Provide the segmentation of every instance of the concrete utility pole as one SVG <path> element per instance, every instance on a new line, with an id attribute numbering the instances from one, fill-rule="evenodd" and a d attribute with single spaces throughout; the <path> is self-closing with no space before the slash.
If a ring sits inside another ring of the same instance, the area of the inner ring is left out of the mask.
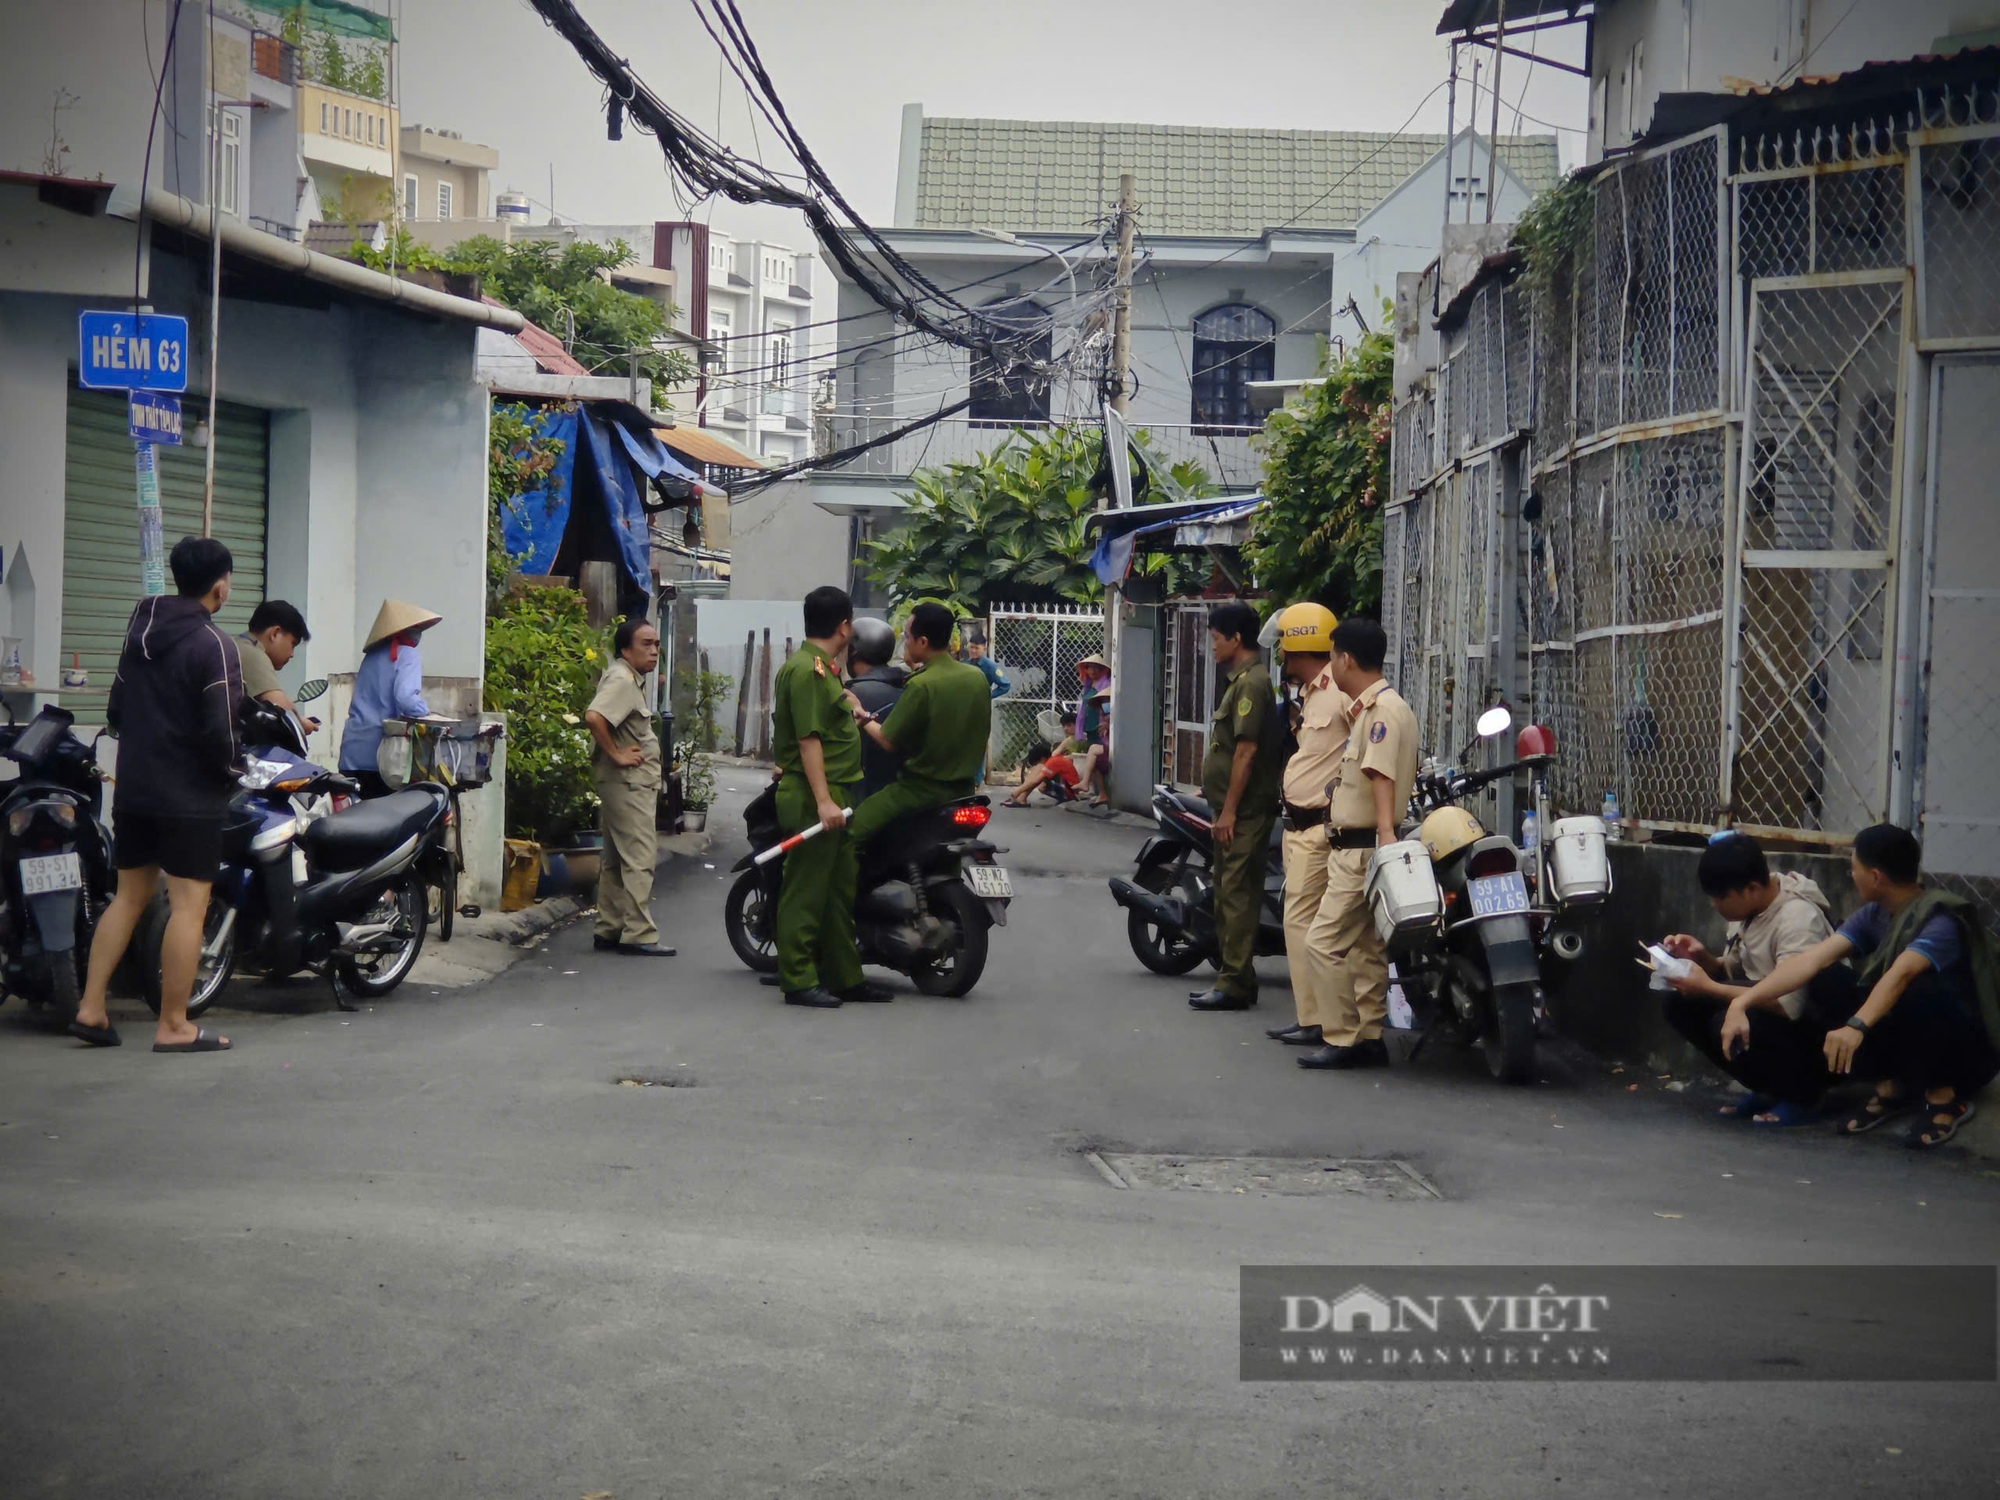
<path id="1" fill-rule="evenodd" d="M 1110 401 L 1111 408 L 1122 416 L 1126 413 L 1130 349 L 1132 289 L 1132 268 L 1137 206 L 1134 175 L 1128 173 L 1120 175 L 1117 217 L 1118 233 L 1111 374 L 1116 383 Z"/>
<path id="2" fill-rule="evenodd" d="M 1501 67 L 1505 49 L 1507 6 L 1507 0 L 1498 0 L 1496 29 L 1494 45 L 1494 64 L 1491 81 L 1493 95 L 1486 190 L 1487 201 L 1484 221 L 1490 225 L 1494 220 L 1497 193 L 1497 155 L 1501 105 Z"/>

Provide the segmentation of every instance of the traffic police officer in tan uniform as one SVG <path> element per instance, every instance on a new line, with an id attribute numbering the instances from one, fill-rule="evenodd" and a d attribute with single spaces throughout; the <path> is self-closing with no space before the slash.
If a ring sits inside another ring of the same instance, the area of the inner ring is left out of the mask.
<path id="1" fill-rule="evenodd" d="M 1332 631 L 1330 665 L 1333 684 L 1349 701 L 1346 739 L 1328 800 L 1326 889 L 1308 934 L 1309 947 L 1332 958 L 1329 987 L 1319 1003 L 1322 1048 L 1297 1059 L 1304 1068 L 1344 1069 L 1387 1065 L 1388 1056 L 1380 1034 L 1386 1013 L 1387 959 L 1367 905 L 1365 886 L 1373 849 L 1397 840 L 1397 825 L 1411 797 L 1418 763 L 1418 736 L 1413 713 L 1382 677 L 1388 637 L 1378 621 L 1350 618 Z"/>
<path id="2" fill-rule="evenodd" d="M 1209 626 L 1215 660 L 1230 676 L 1214 714 L 1203 770 L 1203 794 L 1213 807 L 1213 903 L 1219 950 L 1219 971 L 1212 989 L 1191 995 L 1190 1007 L 1203 1011 L 1244 1009 L 1257 1003 L 1257 982 L 1253 962 L 1263 903 L 1269 844 L 1277 809 L 1282 761 L 1275 697 L 1269 675 L 1256 653 L 1260 621 L 1252 605 L 1232 600 L 1210 611 Z"/>
<path id="3" fill-rule="evenodd" d="M 1304 695 L 1296 728 L 1297 746 L 1285 767 L 1281 793 L 1285 890 L 1284 930 L 1297 1022 L 1266 1032 L 1274 1039 L 1294 1046 L 1322 1047 L 1320 1008 L 1330 988 L 1332 959 L 1312 947 L 1309 933 L 1327 887 L 1327 801 L 1346 742 L 1348 700 L 1334 684 L 1330 659 L 1332 635 L 1337 623 L 1331 611 L 1315 603 L 1299 603 L 1279 613 L 1275 649 L 1282 654 L 1282 672 Z"/>
<path id="4" fill-rule="evenodd" d="M 657 667 L 661 645 L 657 630 L 642 618 L 628 618 L 619 624 L 612 641 L 617 655 L 604 672 L 584 719 L 594 741 L 591 772 L 599 800 L 603 846 L 598 883 L 598 909 L 593 946 L 629 955 L 671 957 L 677 950 L 660 944 L 658 931 L 648 909 L 657 859 L 657 805 L 661 779 L 661 752 L 644 690 L 644 678 Z"/>

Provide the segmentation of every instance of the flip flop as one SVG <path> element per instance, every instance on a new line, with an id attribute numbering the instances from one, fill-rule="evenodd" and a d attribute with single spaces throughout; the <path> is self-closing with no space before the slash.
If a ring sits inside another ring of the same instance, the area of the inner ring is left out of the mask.
<path id="1" fill-rule="evenodd" d="M 1769 1104 L 1749 1119 L 1753 1127 L 1774 1129 L 1792 1128 L 1815 1123 L 1823 1117 L 1821 1110 L 1815 1106 L 1809 1106 L 1787 1101 L 1782 1101 Z M 1757 1117 L 1766 1114 L 1773 1116 L 1770 1120 Z"/>
<path id="2" fill-rule="evenodd" d="M 1751 1091 L 1718 1112 L 1724 1115 L 1747 1120 L 1752 1119 L 1757 1115 L 1771 1110 L 1775 1102 L 1771 1097 Z"/>
<path id="3" fill-rule="evenodd" d="M 122 1045 L 122 1039 L 110 1022 L 100 1027 L 90 1026 L 72 1018 L 67 1027 L 67 1033 L 95 1047 L 113 1047 Z"/>
<path id="4" fill-rule="evenodd" d="M 169 1043 L 155 1042 L 152 1050 L 157 1053 L 179 1053 L 212 1052 L 232 1049 L 230 1042 L 205 1028 L 198 1028 L 196 1037 L 189 1042 Z"/>

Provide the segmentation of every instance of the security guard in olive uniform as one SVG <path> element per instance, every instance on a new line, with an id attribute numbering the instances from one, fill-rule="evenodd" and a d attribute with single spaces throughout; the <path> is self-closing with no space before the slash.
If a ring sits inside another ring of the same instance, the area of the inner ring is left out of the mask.
<path id="1" fill-rule="evenodd" d="M 1203 794 L 1215 812 L 1211 831 L 1213 900 L 1219 952 L 1219 971 L 1213 989 L 1191 995 L 1190 1007 L 1205 1011 L 1245 1009 L 1257 1003 L 1257 982 L 1253 962 L 1263 900 L 1270 841 L 1278 809 L 1282 752 L 1272 679 L 1257 655 L 1258 617 L 1251 605 L 1235 600 L 1212 609 L 1208 625 L 1215 661 L 1229 679 L 1215 711 L 1203 766 Z"/>
<path id="2" fill-rule="evenodd" d="M 954 660 L 949 651 L 954 622 L 947 607 L 927 602 L 914 608 L 905 632 L 904 657 L 914 671 L 885 723 L 865 722 L 864 732 L 886 752 L 904 758 L 895 782 L 865 799 L 853 818 L 851 833 L 856 845 L 864 844 L 897 817 L 974 795 L 990 738 L 991 696 L 989 681 L 975 665 Z M 851 693 L 848 701 L 858 719 L 864 715 Z"/>
<path id="3" fill-rule="evenodd" d="M 644 678 L 657 667 L 661 644 L 655 627 L 640 617 L 622 620 L 613 638 L 616 655 L 603 674 L 584 718 L 594 741 L 591 772 L 599 800 L 603 840 L 594 946 L 630 955 L 672 957 L 676 950 L 658 943 L 658 931 L 648 909 L 657 859 L 657 810 L 661 776 L 661 752 L 644 691 Z"/>
<path id="4" fill-rule="evenodd" d="M 852 606 L 846 591 L 830 586 L 814 589 L 804 600 L 805 643 L 784 662 L 773 683 L 773 755 L 780 772 L 775 803 L 782 830 L 788 836 L 822 822 L 824 830 L 785 855 L 775 925 L 779 983 L 787 1004 L 832 1009 L 847 1000 L 872 999 L 887 992 L 865 984 L 855 938 L 853 913 L 857 874 L 854 842 L 846 828 L 855 785 L 862 779 L 860 737 L 846 703 L 838 665 L 852 635 Z"/>
<path id="5" fill-rule="evenodd" d="M 1418 734 L 1412 709 L 1382 678 L 1388 638 L 1378 621 L 1350 618 L 1332 632 L 1330 666 L 1334 683 L 1349 701 L 1346 740 L 1329 797 L 1327 887 L 1307 938 L 1313 948 L 1333 958 L 1329 987 L 1319 1010 L 1323 1047 L 1297 1059 L 1302 1067 L 1342 1069 L 1387 1065 L 1388 1056 L 1380 1034 L 1386 1013 L 1387 959 L 1366 902 L 1366 879 L 1374 848 L 1397 841 L 1397 827 L 1412 794 L 1418 763 Z"/>
<path id="6" fill-rule="evenodd" d="M 1284 930 L 1296 1017 L 1295 1024 L 1270 1030 L 1266 1034 L 1287 1045 L 1321 1047 L 1321 1007 L 1331 987 L 1332 956 L 1313 947 L 1310 930 L 1326 891 L 1328 859 L 1327 805 L 1347 740 L 1347 715 L 1351 704 L 1333 683 L 1332 636 L 1338 622 L 1332 612 L 1317 603 L 1299 603 L 1278 614 L 1276 644 L 1284 674 L 1301 692 L 1294 750 L 1285 768 L 1281 790 L 1285 884 Z"/>

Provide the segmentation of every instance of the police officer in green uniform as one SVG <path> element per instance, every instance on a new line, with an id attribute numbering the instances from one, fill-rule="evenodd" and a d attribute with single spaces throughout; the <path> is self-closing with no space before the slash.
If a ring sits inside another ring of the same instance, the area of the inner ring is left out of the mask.
<path id="1" fill-rule="evenodd" d="M 855 938 L 853 910 L 857 875 L 855 844 L 846 826 L 854 787 L 862 778 L 860 737 L 846 702 L 838 664 L 852 636 L 852 604 L 846 591 L 827 585 L 812 591 L 804 600 L 805 643 L 784 662 L 774 682 L 773 752 L 780 774 L 775 803 L 786 836 L 822 822 L 826 828 L 785 855 L 775 926 L 779 982 L 788 1004 L 818 1008 L 835 1008 L 847 1000 L 873 999 L 888 993 L 865 983 Z"/>
<path id="2" fill-rule="evenodd" d="M 914 673 L 885 724 L 865 723 L 865 732 L 888 752 L 904 757 L 896 782 L 866 798 L 850 826 L 853 840 L 861 845 L 897 817 L 974 795 L 987 749 L 991 722 L 991 695 L 987 677 L 974 665 L 955 660 L 949 652 L 954 620 L 946 606 L 927 602 L 914 608 L 905 632 L 904 655 Z M 857 718 L 862 711 L 849 695 Z"/>
<path id="3" fill-rule="evenodd" d="M 1210 611 L 1209 626 L 1214 658 L 1229 679 L 1214 714 L 1203 770 L 1203 794 L 1214 809 L 1212 875 L 1220 964 L 1214 988 L 1190 996 L 1191 1008 L 1205 1011 L 1246 1009 L 1257 1002 L 1257 981 L 1253 964 L 1271 835 L 1276 821 L 1283 764 L 1271 679 L 1256 650 L 1260 622 L 1253 606 L 1233 600 Z"/>

